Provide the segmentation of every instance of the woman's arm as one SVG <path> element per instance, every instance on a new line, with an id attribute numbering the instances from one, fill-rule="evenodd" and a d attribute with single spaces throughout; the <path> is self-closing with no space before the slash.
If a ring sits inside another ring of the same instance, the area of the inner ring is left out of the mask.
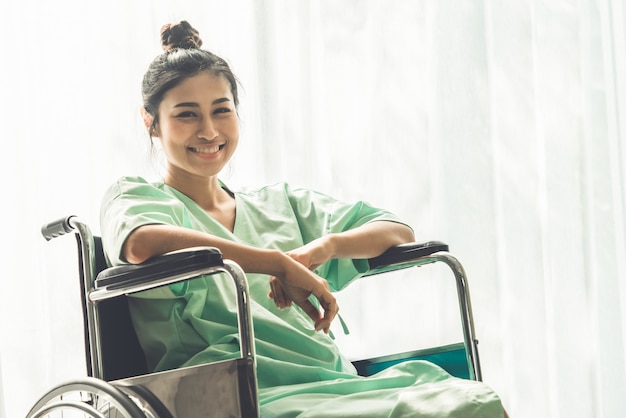
<path id="1" fill-rule="evenodd" d="M 361 259 L 372 258 L 380 255 L 391 247 L 405 243 L 414 242 L 415 238 L 412 229 L 405 225 L 400 223 L 388 221 L 373 221 L 356 228 L 336 234 L 331 234 L 326 237 L 327 244 L 332 254 L 330 258 L 340 258 Z"/>
<path id="2" fill-rule="evenodd" d="M 145 225 L 134 230 L 127 239 L 122 248 L 123 256 L 129 263 L 140 263 L 154 256 L 181 249 L 199 246 L 209 246 L 218 248 L 225 259 L 231 259 L 240 265 L 245 272 L 267 274 L 277 278 L 284 289 L 287 297 L 303 309 L 315 322 L 315 329 L 328 332 L 330 325 L 338 310 L 338 306 L 335 298 L 330 291 L 326 281 L 312 272 L 288 255 L 277 250 L 261 249 L 231 241 L 205 233 L 181 227 L 166 225 Z M 324 311 L 323 316 L 307 298 L 312 294 L 317 298 Z"/>
<path id="3" fill-rule="evenodd" d="M 415 238 L 412 229 L 403 224 L 390 221 L 373 221 L 356 228 L 342 232 L 323 236 L 297 249 L 288 252 L 288 254 L 311 270 L 315 269 L 328 260 L 340 258 L 359 259 L 373 258 L 381 254 L 391 247 L 405 243 L 414 242 Z"/>
<path id="4" fill-rule="evenodd" d="M 288 252 L 289 256 L 310 270 L 314 270 L 326 261 L 339 258 L 362 259 L 372 258 L 380 255 L 388 249 L 394 246 L 415 241 L 414 233 L 411 228 L 403 224 L 390 221 L 372 221 L 356 228 L 342 232 L 323 236 L 301 247 Z M 269 297 L 273 298 L 277 306 L 283 308 L 291 305 L 292 301 L 286 293 L 282 291 L 282 282 L 273 276 L 270 280 L 270 288 Z"/>
<path id="5" fill-rule="evenodd" d="M 154 256 L 181 249 L 199 246 L 212 246 L 220 249 L 224 258 L 236 261 L 247 272 L 257 272 L 263 265 L 256 265 L 263 262 L 263 255 L 267 256 L 270 251 L 252 247 L 202 232 L 182 227 L 160 224 L 142 226 L 132 231 L 122 247 L 122 257 L 130 263 L 137 264 L 145 261 Z"/>

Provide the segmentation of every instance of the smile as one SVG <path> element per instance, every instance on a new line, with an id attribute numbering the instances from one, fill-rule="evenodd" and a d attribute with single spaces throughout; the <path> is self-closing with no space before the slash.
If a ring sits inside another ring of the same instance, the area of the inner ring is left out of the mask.
<path id="1" fill-rule="evenodd" d="M 226 144 L 222 144 L 220 145 L 216 145 L 197 147 L 188 147 L 188 151 L 189 150 L 195 153 L 204 154 L 214 154 L 220 151 L 225 145 Z"/>

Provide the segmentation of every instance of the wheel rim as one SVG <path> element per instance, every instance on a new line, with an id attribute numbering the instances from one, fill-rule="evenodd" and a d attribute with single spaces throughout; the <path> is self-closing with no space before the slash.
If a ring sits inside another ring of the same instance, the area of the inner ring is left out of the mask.
<path id="1" fill-rule="evenodd" d="M 99 418 L 134 418 L 147 416 L 142 410 L 132 399 L 119 389 L 104 381 L 93 378 L 86 378 L 78 380 L 71 381 L 58 386 L 46 393 L 33 407 L 26 418 L 52 417 L 61 416 L 52 414 L 58 412 L 63 413 L 63 407 L 67 410 L 80 411 L 91 414 L 90 417 Z"/>

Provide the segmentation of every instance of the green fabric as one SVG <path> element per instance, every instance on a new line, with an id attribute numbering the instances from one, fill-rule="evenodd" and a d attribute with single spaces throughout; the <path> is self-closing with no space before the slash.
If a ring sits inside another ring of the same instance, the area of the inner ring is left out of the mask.
<path id="1" fill-rule="evenodd" d="M 437 366 L 424 362 L 412 362 L 369 378 L 358 377 L 351 363 L 343 357 L 330 337 L 314 330 L 312 321 L 297 307 L 279 310 L 268 296 L 268 276 L 249 273 L 248 277 L 251 296 L 257 358 L 257 369 L 262 415 L 268 417 L 429 416 L 457 416 L 436 412 L 457 410 L 462 417 L 503 416 L 497 396 L 483 384 L 453 378 Z M 401 222 L 395 215 L 362 202 L 345 203 L 313 191 L 291 188 L 283 182 L 256 190 L 234 192 L 236 203 L 236 220 L 233 234 L 214 220 L 192 200 L 176 190 L 161 183 L 149 183 L 140 178 L 122 178 L 110 188 L 103 201 L 101 217 L 102 238 L 106 255 L 112 265 L 122 264 L 121 249 L 127 236 L 137 227 L 148 224 L 168 224 L 182 226 L 258 247 L 291 250 L 323 235 L 348 230 L 368 222 L 383 220 Z M 237 357 L 239 353 L 234 286 L 228 277 L 212 276 L 190 281 L 183 285 L 148 291 L 130 300 L 131 314 L 150 369 L 158 371 Z M 328 280 L 332 290 L 340 290 L 366 270 L 366 260 L 333 260 L 317 268 L 317 273 Z M 353 398 L 359 402 L 343 403 Z"/>

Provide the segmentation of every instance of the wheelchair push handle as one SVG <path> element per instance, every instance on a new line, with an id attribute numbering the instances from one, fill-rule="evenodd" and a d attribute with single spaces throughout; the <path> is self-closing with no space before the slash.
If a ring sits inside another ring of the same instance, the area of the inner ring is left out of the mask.
<path id="1" fill-rule="evenodd" d="M 74 231 L 75 228 L 72 221 L 75 216 L 71 215 L 54 221 L 49 223 L 42 226 L 41 231 L 44 238 L 48 241 L 71 232 Z"/>

